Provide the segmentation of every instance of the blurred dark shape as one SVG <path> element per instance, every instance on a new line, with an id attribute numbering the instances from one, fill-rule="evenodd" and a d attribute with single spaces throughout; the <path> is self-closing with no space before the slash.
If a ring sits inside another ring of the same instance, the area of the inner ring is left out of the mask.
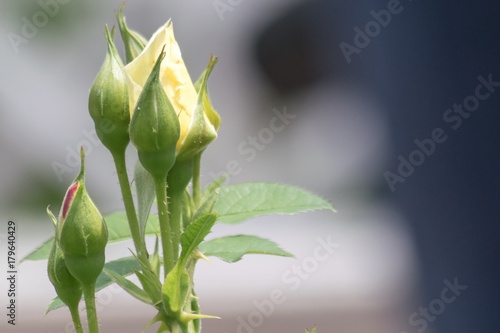
<path id="1" fill-rule="evenodd" d="M 412 1 L 365 1 L 348 2 L 318 0 L 305 2 L 266 28 L 258 44 L 259 49 L 270 45 L 270 50 L 257 50 L 264 70 L 280 91 L 296 91 L 312 84 L 322 77 L 316 70 L 321 67 L 331 79 L 336 79 L 335 73 L 339 72 L 375 93 L 386 106 L 392 133 L 394 153 L 387 165 L 387 170 L 398 175 L 399 155 L 407 159 L 418 148 L 414 141 L 429 138 L 433 130 L 440 128 L 446 136 L 444 143 L 437 143 L 433 152 L 425 156 L 425 160 L 391 190 L 388 183 L 385 194 L 403 209 L 413 229 L 421 261 L 422 275 L 422 293 L 412 320 L 412 312 L 408 313 L 409 332 L 423 332 L 431 328 L 442 333 L 497 332 L 500 324 L 500 263 L 500 149 L 500 38 L 499 1 L 474 2 L 445 0 L 436 2 Z M 345 42 L 354 45 L 355 27 L 365 29 L 367 23 L 374 20 L 372 12 L 387 9 L 391 3 L 398 3 L 403 8 L 400 13 L 392 15 L 390 22 L 371 38 L 369 44 L 352 54 L 348 65 L 339 44 Z M 490 93 L 480 101 L 476 110 L 463 112 L 461 123 L 446 121 L 445 112 L 465 102 L 467 97 L 477 95 L 476 87 L 482 82 L 479 77 L 491 82 L 480 89 L 483 94 Z M 443 308 L 438 307 L 447 280 L 453 283 L 455 279 L 468 288 Z M 291 51 L 300 55 L 292 68 L 285 68 Z M 307 44 L 321 47 L 295 50 Z M 303 71 L 295 68 L 302 61 Z M 421 311 L 427 307 L 427 317 Z"/>
<path id="2" fill-rule="evenodd" d="M 254 50 L 256 59 L 263 72 L 279 93 L 285 95 L 295 93 L 320 81 L 332 78 L 331 72 L 325 69 L 324 62 L 317 58 L 324 54 L 324 46 L 319 44 L 316 35 L 317 28 L 314 24 L 316 11 L 309 3 L 304 2 L 290 8 L 285 14 L 269 24 L 256 37 Z M 342 59 L 337 58 L 333 61 L 329 60 L 329 64 L 338 64 Z M 336 57 L 336 53 L 330 55 Z"/>

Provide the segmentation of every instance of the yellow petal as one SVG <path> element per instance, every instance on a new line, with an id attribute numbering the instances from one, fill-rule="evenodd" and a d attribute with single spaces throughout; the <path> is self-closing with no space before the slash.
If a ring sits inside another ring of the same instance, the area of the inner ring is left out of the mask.
<path id="1" fill-rule="evenodd" d="M 191 121 L 191 117 L 197 101 L 197 94 L 181 55 L 180 49 L 175 39 L 173 31 L 173 26 L 170 21 L 154 33 L 152 37 L 141 54 L 124 68 L 130 78 L 129 87 L 129 91 L 131 112 L 132 114 L 139 96 L 142 90 L 158 56 L 165 45 L 164 50 L 166 54 L 161 66 L 160 73 L 160 79 L 163 88 L 178 115 L 181 132 L 177 147 L 178 150 L 180 145 L 188 131 Z"/>

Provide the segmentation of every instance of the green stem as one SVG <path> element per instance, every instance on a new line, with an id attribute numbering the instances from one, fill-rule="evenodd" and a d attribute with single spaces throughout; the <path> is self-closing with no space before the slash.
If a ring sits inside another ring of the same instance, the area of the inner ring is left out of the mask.
<path id="1" fill-rule="evenodd" d="M 87 316 L 88 323 L 89 329 L 89 333 L 99 333 L 99 329 L 97 316 L 95 304 L 95 283 L 87 286 L 82 286 L 83 291 L 85 300 Z"/>
<path id="2" fill-rule="evenodd" d="M 194 156 L 193 184 L 192 186 L 193 192 L 193 200 L 196 208 L 198 208 L 200 204 L 201 196 L 201 183 L 200 179 L 201 165 L 201 158 L 202 152 L 201 152 Z"/>
<path id="3" fill-rule="evenodd" d="M 157 197 L 157 201 L 159 220 L 161 240 L 163 253 L 164 268 L 164 272 L 165 278 L 168 273 L 174 266 L 174 262 L 172 240 L 172 228 L 170 224 L 169 218 L 168 203 L 166 183 L 166 177 L 154 177 L 155 187 Z"/>
<path id="4" fill-rule="evenodd" d="M 182 231 L 182 196 L 183 192 L 171 194 L 169 206 L 170 218 L 170 222 L 172 226 L 172 237 L 173 255 L 174 261 L 178 261 L 177 260 L 179 256 L 180 238 Z"/>
<path id="5" fill-rule="evenodd" d="M 144 240 L 142 239 L 138 220 L 130 187 L 126 166 L 125 153 L 125 149 L 124 151 L 112 153 L 120 185 L 128 222 L 135 248 L 139 258 L 144 262 L 147 262 L 147 252 Z"/>
<path id="6" fill-rule="evenodd" d="M 75 332 L 78 333 L 84 333 L 78 309 L 78 305 L 74 306 L 69 307 L 70 312 L 75 328 Z"/>

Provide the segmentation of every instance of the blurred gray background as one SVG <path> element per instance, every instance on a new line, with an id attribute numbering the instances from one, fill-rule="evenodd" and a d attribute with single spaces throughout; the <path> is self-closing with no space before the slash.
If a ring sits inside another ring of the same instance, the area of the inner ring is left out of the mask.
<path id="1" fill-rule="evenodd" d="M 443 112 L 473 93 L 479 76 L 498 76 L 498 26 L 494 18 L 499 6 L 487 1 L 474 7 L 466 2 L 384 1 L 221 0 L 169 1 L 128 1 L 124 11 L 129 25 L 147 37 L 170 18 L 191 77 L 195 80 L 203 70 L 211 53 L 220 58 L 209 82 L 210 96 L 223 121 L 218 138 L 204 154 L 202 179 L 205 184 L 225 171 L 232 172 L 229 182 L 266 181 L 290 183 L 318 193 L 332 202 L 338 213 L 321 212 L 289 217 L 267 217 L 235 226 L 217 225 L 211 237 L 247 233 L 269 238 L 296 255 L 296 259 L 249 256 L 233 266 L 214 259 L 211 264 L 200 263 L 195 279 L 203 313 L 221 316 L 221 320 L 205 320 L 203 332 L 240 333 L 299 332 L 318 324 L 318 332 L 453 332 L 476 332 L 480 326 L 486 332 L 495 325 L 485 319 L 495 310 L 497 268 L 493 269 L 497 235 L 498 178 L 488 177 L 498 171 L 498 153 L 489 148 L 500 142 L 494 130 L 498 124 L 498 95 L 481 102 L 478 112 L 456 133 L 447 127 L 448 143 L 436 146 L 436 151 L 392 192 L 384 174 L 398 171 L 400 154 L 406 158 L 416 147 L 413 140 L 428 138 L 434 128 L 443 127 Z M 87 189 L 104 214 L 123 209 L 111 156 L 94 138 L 94 125 L 87 112 L 88 91 L 105 57 L 104 24 L 115 25 L 115 13 L 122 1 L 31 1 L 7 0 L 0 2 L 0 221 L 15 220 L 18 226 L 18 260 L 49 238 L 53 228 L 44 210 L 48 204 L 57 213 L 65 191 L 79 169 L 76 153 L 81 145 L 87 146 Z M 45 262 L 26 262 L 19 266 L 17 327 L 0 322 L 1 332 L 71 332 L 70 316 L 64 309 L 44 316 L 45 308 L 55 294 L 45 274 Z M 155 312 L 113 286 L 99 293 L 98 308 L 103 332 L 140 332 Z M 260 140 L 260 146 L 245 154 L 238 146 L 250 147 L 252 139 L 268 127 L 278 111 L 292 115 L 284 130 Z M 470 288 L 443 308 L 439 308 L 444 282 L 456 279 Z M 314 258 L 315 250 L 327 238 L 339 245 L 323 262 Z M 482 215 L 475 217 L 463 197 L 472 197 L 483 202 Z M 124 244 L 109 246 L 108 259 L 129 254 Z M 276 289 L 284 295 L 282 303 L 265 308 Z M 478 234 L 449 225 L 455 223 L 484 231 Z M 342 42 L 357 50 L 346 57 Z M 137 160 L 132 148 L 128 153 L 129 167 Z M 431 319 L 417 312 L 431 306 Z M 490 246 L 486 255 L 476 251 L 481 245 Z M 486 175 L 477 181 L 468 180 L 470 174 Z M 389 19 L 380 18 L 381 9 L 391 14 Z M 5 233 L 1 230 L 0 246 L 5 247 Z M 358 27 L 369 37 L 356 37 Z M 460 248 L 470 256 L 463 262 Z M 297 274 L 297 267 L 308 270 Z M 439 183 L 453 174 L 455 178 Z"/>

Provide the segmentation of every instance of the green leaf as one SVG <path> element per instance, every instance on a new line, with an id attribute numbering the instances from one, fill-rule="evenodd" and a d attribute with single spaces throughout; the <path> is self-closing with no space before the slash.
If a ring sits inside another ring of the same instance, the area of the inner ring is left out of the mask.
<path id="1" fill-rule="evenodd" d="M 259 216 L 273 214 L 286 214 L 290 215 L 302 212 L 321 210 L 328 210 L 335 211 L 329 202 L 318 196 L 301 189 L 287 185 L 272 183 L 245 183 L 243 184 L 233 185 L 222 188 L 213 210 L 218 213 L 220 222 L 232 224 L 241 222 Z"/>
<path id="2" fill-rule="evenodd" d="M 155 199 L 155 187 L 154 180 L 150 173 L 145 169 L 139 161 L 137 161 L 134 172 L 134 177 L 138 200 L 138 217 L 141 235 L 144 236 L 148 219 L 151 209 L 153 203 Z"/>
<path id="3" fill-rule="evenodd" d="M 161 284 L 155 272 L 150 266 L 146 259 L 142 259 L 135 257 L 141 267 L 142 271 L 134 270 L 135 274 L 139 279 L 143 287 L 145 292 L 149 295 L 154 305 L 157 305 L 161 300 Z"/>
<path id="4" fill-rule="evenodd" d="M 179 261 L 173 269 L 168 273 L 162 288 L 162 297 L 164 309 L 167 314 L 171 316 L 178 317 L 186 302 L 189 295 L 189 277 L 187 271 L 180 261 Z"/>
<path id="5" fill-rule="evenodd" d="M 108 243 L 118 242 L 127 240 L 131 238 L 130 230 L 127 221 L 126 214 L 123 212 L 117 212 L 106 216 L 105 219 L 108 230 Z M 53 238 L 51 238 L 20 261 L 33 260 L 43 260 L 48 258 L 52 246 Z M 151 215 L 148 220 L 145 232 L 148 235 L 160 233 L 158 218 L 157 216 Z"/>
<path id="6" fill-rule="evenodd" d="M 28 260 L 34 261 L 48 259 L 52 246 L 54 237 L 51 238 L 36 249 L 25 257 L 20 261 L 21 263 Z"/>
<path id="7" fill-rule="evenodd" d="M 218 195 L 220 191 L 219 189 L 215 189 L 209 193 L 205 198 L 205 195 L 201 204 L 197 209 L 194 214 L 192 218 L 194 220 L 196 220 L 205 215 L 211 212 L 212 212 L 215 203 L 217 199 Z"/>
<path id="8" fill-rule="evenodd" d="M 275 243 L 269 240 L 255 236 L 245 235 L 238 235 L 234 236 L 228 236 L 206 241 L 200 244 L 199 248 L 202 253 L 207 256 L 214 256 L 224 261 L 232 263 L 240 260 L 245 254 L 260 254 L 281 256 L 288 257 L 294 257 L 292 254 L 282 249 Z"/>
<path id="9" fill-rule="evenodd" d="M 150 274 L 147 273 L 145 274 L 137 270 L 134 271 L 145 291 L 149 296 L 153 305 L 158 304 L 161 300 L 161 283 Z"/>
<path id="10" fill-rule="evenodd" d="M 191 254 L 196 250 L 198 246 L 210 232 L 218 217 L 214 214 L 207 214 L 196 220 L 189 225 L 181 236 L 182 251 L 178 261 L 183 265 L 184 265 Z"/>
<path id="11" fill-rule="evenodd" d="M 157 235 L 155 241 L 155 246 L 154 251 L 149 260 L 150 260 L 151 267 L 155 275 L 158 276 L 160 275 L 161 262 L 161 258 L 159 254 L 159 239 Z"/>
<path id="12" fill-rule="evenodd" d="M 104 267 L 106 270 L 111 271 L 119 275 L 124 277 L 132 274 L 135 270 L 140 268 L 140 265 L 134 257 L 127 257 L 106 263 Z M 101 273 L 96 282 L 96 292 L 108 286 L 114 282 L 105 273 Z M 46 312 L 47 313 L 51 311 L 65 306 L 65 304 L 56 296 L 49 305 Z"/>
<path id="13" fill-rule="evenodd" d="M 214 191 L 219 190 L 224 183 L 227 179 L 227 176 L 223 176 L 213 181 L 208 185 L 205 188 L 202 193 L 201 199 L 201 203 L 205 201 L 211 196 Z"/>
<path id="14" fill-rule="evenodd" d="M 141 289 L 136 285 L 132 282 L 124 277 L 114 272 L 104 268 L 103 271 L 108 277 L 116 283 L 123 289 L 135 298 L 145 303 L 149 304 L 153 304 L 151 299 L 145 291 Z"/>

